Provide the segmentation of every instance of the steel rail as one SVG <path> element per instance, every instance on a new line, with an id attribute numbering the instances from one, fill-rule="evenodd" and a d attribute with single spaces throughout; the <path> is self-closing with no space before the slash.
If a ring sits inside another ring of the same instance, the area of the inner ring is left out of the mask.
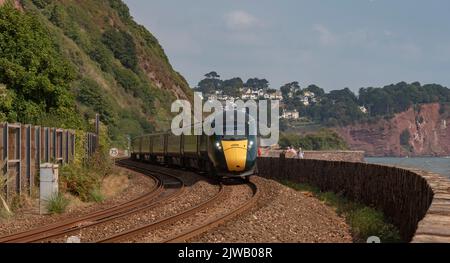
<path id="1" fill-rule="evenodd" d="M 96 241 L 96 243 L 111 243 L 118 242 L 124 240 L 128 238 L 134 237 L 140 234 L 160 228 L 188 217 L 206 209 L 212 206 L 219 200 L 224 197 L 225 193 L 225 187 L 221 183 L 218 193 L 213 196 L 207 200 L 195 206 L 185 210 L 182 212 L 159 220 L 133 229 L 122 232 L 107 238 Z"/>
<path id="2" fill-rule="evenodd" d="M 42 239 L 45 236 L 76 227 L 87 221 L 104 220 L 110 217 L 116 216 L 135 208 L 152 200 L 156 197 L 161 194 L 164 189 L 164 184 L 162 180 L 154 174 L 161 174 L 172 177 L 177 180 L 179 179 L 171 175 L 160 172 L 153 172 L 151 173 L 147 171 L 146 175 L 150 176 L 156 183 L 152 190 L 145 194 L 139 197 L 103 210 L 87 214 L 81 217 L 75 218 L 37 228 L 22 232 L 8 235 L 0 238 L 0 243 L 8 243 L 31 242 Z M 129 165 L 121 161 L 118 164 L 125 167 Z M 180 181 L 182 185 L 182 187 L 184 182 Z"/>
<path id="3" fill-rule="evenodd" d="M 163 241 L 162 243 L 180 243 L 193 238 L 210 230 L 232 219 L 239 215 L 244 213 L 250 209 L 255 205 L 259 198 L 260 192 L 255 184 L 251 182 L 246 183 L 252 188 L 253 193 L 252 197 L 242 204 L 235 209 L 225 214 L 211 220 L 201 225 L 187 230 L 180 234 L 178 234 Z"/>
<path id="4" fill-rule="evenodd" d="M 68 229 L 64 229 L 61 231 L 40 236 L 34 238 L 30 240 L 26 240 L 26 242 L 39 242 L 50 239 L 59 237 L 69 233 L 77 231 L 109 222 L 113 220 L 150 209 L 154 208 L 160 205 L 164 202 L 170 201 L 184 193 L 185 187 L 184 189 L 184 184 L 180 184 L 182 185 L 174 191 L 164 196 L 158 197 L 150 203 L 146 205 L 129 210 L 119 214 L 113 215 L 109 217 L 100 219 L 96 221 L 91 221 L 84 224 L 78 225 L 76 227 Z M 145 169 L 135 167 L 130 169 L 145 171 Z"/>

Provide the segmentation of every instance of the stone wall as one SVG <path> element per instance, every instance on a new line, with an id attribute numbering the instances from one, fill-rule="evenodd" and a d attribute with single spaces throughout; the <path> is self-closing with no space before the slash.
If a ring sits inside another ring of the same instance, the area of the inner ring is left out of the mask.
<path id="1" fill-rule="evenodd" d="M 304 159 L 326 160 L 331 161 L 337 161 L 358 162 L 364 162 L 364 158 L 365 152 L 363 151 L 304 151 Z M 262 157 L 279 157 L 282 151 L 283 150 L 262 150 Z M 295 156 L 287 154 L 287 158 L 292 158 Z"/>
<path id="2" fill-rule="evenodd" d="M 287 179 L 299 183 L 307 183 L 318 187 L 323 191 L 331 191 L 342 194 L 348 198 L 380 209 L 398 228 L 402 237 L 406 241 L 422 242 L 431 241 L 445 241 L 441 233 L 447 234 L 447 242 L 450 235 L 450 181 L 440 175 L 413 170 L 364 163 L 299 159 L 281 158 L 263 158 L 258 159 L 258 168 L 261 176 L 274 179 Z"/>

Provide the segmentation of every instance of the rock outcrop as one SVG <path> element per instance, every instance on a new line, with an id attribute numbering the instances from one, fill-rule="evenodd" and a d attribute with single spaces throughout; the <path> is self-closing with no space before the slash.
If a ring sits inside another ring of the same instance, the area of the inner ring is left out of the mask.
<path id="1" fill-rule="evenodd" d="M 339 135 L 344 138 L 352 150 L 360 150 L 365 151 L 367 156 L 450 156 L 450 116 L 446 113 L 449 109 L 441 109 L 441 107 L 449 107 L 435 103 L 412 107 L 404 112 L 397 114 L 390 120 L 383 119 L 373 123 L 358 124 L 339 128 L 334 128 Z M 402 132 L 405 136 L 407 143 L 401 140 Z"/>

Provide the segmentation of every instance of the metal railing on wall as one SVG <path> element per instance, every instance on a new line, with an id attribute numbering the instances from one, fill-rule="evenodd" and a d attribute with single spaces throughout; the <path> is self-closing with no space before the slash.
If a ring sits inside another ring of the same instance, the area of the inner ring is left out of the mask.
<path id="1" fill-rule="evenodd" d="M 26 193 L 31 193 L 32 189 L 36 182 L 36 177 L 41 163 L 51 162 L 63 165 L 73 161 L 75 154 L 75 142 L 76 138 L 75 131 L 64 129 L 20 124 L 0 123 L 0 176 L 5 182 L 5 191 L 7 200 L 14 194 Z M 90 157 L 95 153 L 98 142 L 96 133 L 87 133 L 86 143 L 85 147 L 87 156 Z"/>

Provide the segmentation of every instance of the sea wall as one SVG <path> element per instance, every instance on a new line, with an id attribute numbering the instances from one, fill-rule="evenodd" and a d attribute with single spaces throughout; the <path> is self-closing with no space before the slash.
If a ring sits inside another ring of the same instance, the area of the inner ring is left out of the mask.
<path id="1" fill-rule="evenodd" d="M 258 168 L 261 176 L 274 179 L 287 179 L 299 183 L 307 183 L 318 187 L 323 191 L 331 191 L 342 194 L 348 198 L 382 210 L 385 214 L 399 230 L 403 240 L 417 242 L 450 242 L 450 180 L 436 174 L 413 170 L 365 163 L 300 159 L 266 157 L 258 158 Z"/>
<path id="2" fill-rule="evenodd" d="M 335 161 L 360 162 L 364 162 L 365 151 L 304 151 L 304 159 L 322 160 Z M 263 150 L 262 155 L 264 157 L 279 157 L 282 151 L 283 150 Z M 287 153 L 287 157 L 290 158 L 295 157 L 288 154 Z"/>

